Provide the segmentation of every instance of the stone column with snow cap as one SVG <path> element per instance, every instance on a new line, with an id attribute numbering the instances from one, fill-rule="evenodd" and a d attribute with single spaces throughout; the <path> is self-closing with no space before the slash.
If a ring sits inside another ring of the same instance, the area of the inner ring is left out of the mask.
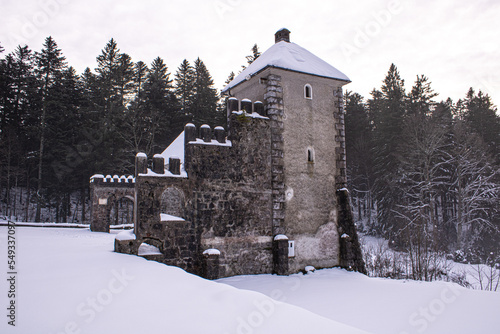
<path id="1" fill-rule="evenodd" d="M 139 174 L 146 174 L 147 172 L 147 155 L 144 153 L 140 152 L 136 154 L 135 161 L 135 174 L 136 178 Z"/>
<path id="2" fill-rule="evenodd" d="M 175 175 L 180 175 L 180 158 L 175 156 L 173 156 L 169 158 L 169 172 Z"/>
<path id="3" fill-rule="evenodd" d="M 234 111 L 238 111 L 239 109 L 239 102 L 237 98 L 233 97 L 230 97 L 227 102 L 228 110 L 227 112 L 228 116 Z"/>
<path id="4" fill-rule="evenodd" d="M 243 99 L 241 102 L 241 111 L 245 111 L 247 114 L 251 114 L 252 112 L 252 104 L 251 100 L 247 99 Z"/>
<path id="5" fill-rule="evenodd" d="M 273 253 L 273 273 L 279 275 L 288 275 L 289 270 L 288 257 L 288 236 L 281 234 L 277 234 L 273 239 L 273 243 L 272 247 Z"/>
<path id="6" fill-rule="evenodd" d="M 159 154 L 155 154 L 153 157 L 153 164 L 152 168 L 154 173 L 159 174 L 164 174 L 165 172 L 165 167 L 164 158 Z"/>
<path id="7" fill-rule="evenodd" d="M 212 280 L 220 278 L 220 262 L 219 258 L 221 253 L 218 249 L 213 249 L 208 249 L 203 252 L 204 263 L 203 266 L 203 276 L 208 279 Z"/>
<path id="8" fill-rule="evenodd" d="M 189 123 L 185 125 L 184 130 L 184 134 L 185 144 L 189 143 L 189 142 L 197 140 L 196 139 L 196 127 L 194 124 L 190 123 Z"/>
<path id="9" fill-rule="evenodd" d="M 254 112 L 257 113 L 262 116 L 267 116 L 265 112 L 264 106 L 263 102 L 259 101 L 255 101 L 257 102 L 254 102 Z"/>
<path id="10" fill-rule="evenodd" d="M 218 126 L 214 128 L 215 139 L 220 143 L 226 143 L 226 135 L 224 127 Z"/>
<path id="11" fill-rule="evenodd" d="M 203 124 L 200 128 L 200 135 L 201 139 L 205 142 L 211 142 L 211 129 L 209 125 L 205 124 Z"/>

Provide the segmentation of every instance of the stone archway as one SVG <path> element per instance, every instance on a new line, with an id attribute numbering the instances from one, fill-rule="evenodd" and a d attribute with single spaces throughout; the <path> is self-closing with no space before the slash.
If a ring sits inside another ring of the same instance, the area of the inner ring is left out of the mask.
<path id="1" fill-rule="evenodd" d="M 130 178 L 107 178 L 94 176 L 91 180 L 90 187 L 91 202 L 90 227 L 91 231 L 102 232 L 109 232 L 109 227 L 111 223 L 120 220 L 120 210 L 117 211 L 116 206 L 122 204 L 122 215 L 126 217 L 127 213 L 133 223 L 133 210 L 130 211 L 130 205 L 133 209 L 135 196 L 135 185 L 132 180 L 129 182 Z M 127 206 L 128 212 L 124 212 L 123 205 Z M 114 220 L 109 216 L 114 213 Z M 116 214 L 118 212 L 118 220 Z"/>
<path id="2" fill-rule="evenodd" d="M 114 225 L 133 224 L 134 218 L 134 199 L 129 196 L 128 195 L 120 198 L 116 198 L 113 194 L 108 200 L 108 211 L 107 220 L 110 226 Z"/>
<path id="3" fill-rule="evenodd" d="M 185 197 L 182 191 L 175 187 L 169 187 L 162 193 L 160 201 L 160 212 L 163 213 L 178 217 L 185 218 Z"/>

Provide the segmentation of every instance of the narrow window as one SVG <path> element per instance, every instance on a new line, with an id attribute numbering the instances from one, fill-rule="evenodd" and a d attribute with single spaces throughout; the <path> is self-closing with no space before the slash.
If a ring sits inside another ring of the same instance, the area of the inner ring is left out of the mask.
<path id="1" fill-rule="evenodd" d="M 304 87 L 304 97 L 307 99 L 312 99 L 312 88 L 310 84 L 306 84 Z"/>
<path id="2" fill-rule="evenodd" d="M 312 148 L 309 148 L 307 151 L 307 160 L 309 163 L 313 163 L 314 161 L 314 152 Z"/>

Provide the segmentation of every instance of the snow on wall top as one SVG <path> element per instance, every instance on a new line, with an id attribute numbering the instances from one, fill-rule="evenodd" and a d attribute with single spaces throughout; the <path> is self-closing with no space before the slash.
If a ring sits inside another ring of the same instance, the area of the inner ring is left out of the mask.
<path id="1" fill-rule="evenodd" d="M 294 43 L 282 41 L 273 45 L 237 76 L 222 90 L 224 92 L 238 85 L 267 67 L 273 67 L 330 78 L 336 79 L 348 82 L 352 81 L 347 76 L 329 64 L 302 47 Z"/>
<path id="2" fill-rule="evenodd" d="M 184 221 L 186 220 L 180 217 L 175 216 L 163 213 L 160 213 L 160 220 L 163 221 Z"/>
<path id="3" fill-rule="evenodd" d="M 120 241 L 131 240 L 136 240 L 136 236 L 133 231 L 134 230 L 127 230 L 119 233 L 115 236 L 115 239 Z"/>

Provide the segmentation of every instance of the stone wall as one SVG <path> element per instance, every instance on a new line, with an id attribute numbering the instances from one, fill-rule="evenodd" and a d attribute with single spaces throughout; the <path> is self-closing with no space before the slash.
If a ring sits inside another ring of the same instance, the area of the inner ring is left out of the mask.
<path id="1" fill-rule="evenodd" d="M 137 213 L 135 225 L 136 236 L 140 243 L 144 242 L 156 246 L 163 255 L 163 263 L 179 267 L 189 272 L 202 275 L 200 257 L 198 253 L 200 252 L 195 225 L 191 219 L 193 215 L 190 215 L 192 204 L 189 194 L 191 193 L 191 182 L 184 178 L 149 176 L 139 175 L 136 179 L 136 191 Z M 182 219 L 161 220 L 161 214 L 177 215 L 175 216 Z"/>
<path id="2" fill-rule="evenodd" d="M 164 263 L 177 266 L 196 274 L 212 277 L 216 271 L 220 277 L 242 274 L 270 273 L 273 266 L 272 241 L 272 199 L 271 154 L 271 127 L 269 119 L 250 110 L 248 113 L 234 113 L 229 116 L 230 133 L 226 141 L 219 128 L 215 137 L 206 126 L 199 129 L 201 140 L 191 136 L 199 131 L 190 124 L 185 145 L 184 160 L 184 168 L 188 177 L 171 177 L 150 172 L 139 174 L 136 178 L 136 195 L 137 211 L 135 227 L 138 243 L 144 242 L 156 246 L 164 256 Z M 180 217 L 184 220 L 160 221 L 161 213 Z M 218 249 L 216 261 L 213 255 L 208 256 L 202 252 L 209 249 Z M 218 263 L 218 268 L 214 269 L 214 263 Z"/>
<path id="3" fill-rule="evenodd" d="M 270 128 L 269 119 L 242 114 L 233 114 L 229 116 L 230 134 L 228 139 L 232 146 L 222 146 L 198 144 L 190 144 L 186 147 L 185 158 L 186 169 L 193 187 L 193 220 L 196 224 L 202 250 L 213 248 L 220 250 L 220 276 L 227 276 L 243 274 L 253 274 L 270 272 L 272 265 L 272 239 L 271 220 L 272 212 L 271 203 L 272 193 L 271 189 Z"/>
<path id="4" fill-rule="evenodd" d="M 127 198 L 133 200 L 135 192 L 135 179 L 132 177 L 115 177 L 99 175 L 95 175 L 91 177 L 90 188 L 91 203 L 90 212 L 91 219 L 90 230 L 96 232 L 109 232 L 110 222 L 110 213 L 116 202 L 123 198 Z"/>

